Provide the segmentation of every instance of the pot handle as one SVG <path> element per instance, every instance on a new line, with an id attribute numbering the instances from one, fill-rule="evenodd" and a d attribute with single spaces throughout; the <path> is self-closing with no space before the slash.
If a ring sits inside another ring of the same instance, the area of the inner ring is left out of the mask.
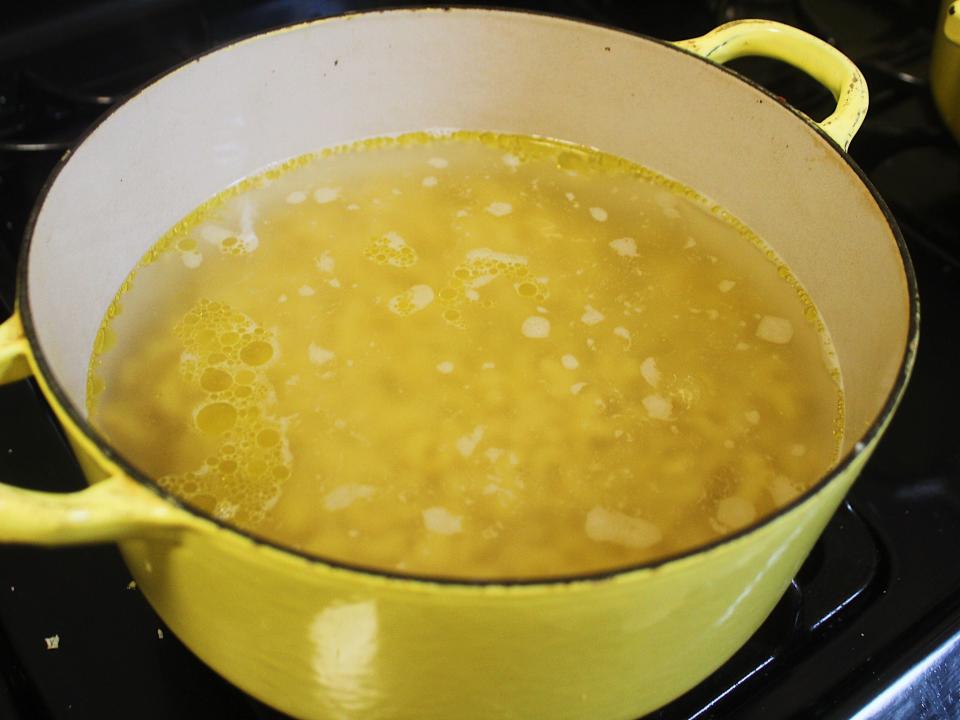
<path id="1" fill-rule="evenodd" d="M 80 431 L 63 409 L 54 402 L 52 408 L 75 445 L 90 456 L 102 470 L 106 478 L 80 491 L 65 493 L 35 491 L 0 483 L 0 543 L 22 543 L 46 545 L 65 545 L 112 541 L 136 537 L 168 537 L 189 528 L 198 528 L 202 521 L 160 497 L 157 493 L 130 478 L 103 455 L 92 440 Z M 0 326 L 0 385 L 34 375 L 46 397 L 51 397 L 42 375 L 34 372 L 35 364 L 17 311 Z"/>
<path id="2" fill-rule="evenodd" d="M 960 45 L 960 1 L 951 3 L 947 9 L 944 30 L 947 39 L 956 45 Z"/>
<path id="3" fill-rule="evenodd" d="M 677 46 L 720 65 L 739 57 L 758 56 L 781 60 L 808 74 L 830 90 L 837 101 L 837 107 L 831 115 L 817 125 L 845 151 L 863 121 L 868 108 L 868 91 L 865 78 L 853 62 L 833 46 L 806 32 L 785 24 L 765 20 L 747 19 L 724 24 L 702 36 L 672 43 Z"/>

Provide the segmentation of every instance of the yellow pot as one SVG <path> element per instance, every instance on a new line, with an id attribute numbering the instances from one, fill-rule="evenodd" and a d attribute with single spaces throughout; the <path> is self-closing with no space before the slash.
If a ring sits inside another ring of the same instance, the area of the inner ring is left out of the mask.
<path id="1" fill-rule="evenodd" d="M 745 642 L 773 608 L 878 441 L 903 392 L 913 363 L 918 331 L 918 298 L 907 252 L 892 219 L 875 191 L 844 151 L 867 111 L 866 86 L 857 69 L 833 48 L 795 29 L 761 20 L 732 23 L 694 40 L 673 44 L 572 21 L 533 14 L 480 10 L 416 10 L 360 14 L 301 25 L 238 42 L 179 67 L 110 113 L 56 169 L 31 220 L 19 275 L 17 313 L 0 328 L 0 378 L 10 381 L 32 373 L 66 429 L 93 486 L 62 496 L 0 485 L 0 541 L 48 544 L 117 541 L 141 590 L 169 626 L 200 658 L 247 692 L 292 715 L 307 718 L 634 718 L 674 698 L 709 674 Z M 846 445 L 838 467 L 788 508 L 723 541 L 663 561 L 589 577 L 502 583 L 407 577 L 307 557 L 246 534 L 172 498 L 109 446 L 84 417 L 86 364 L 99 321 L 126 273 L 161 233 L 207 196 L 276 160 L 359 137 L 445 126 L 540 134 L 594 146 L 653 167 L 718 201 L 770 242 L 816 299 L 835 340 L 846 388 Z M 780 58 L 805 70 L 835 92 L 838 110 L 818 125 L 717 63 L 750 53 Z"/>
<path id="2" fill-rule="evenodd" d="M 931 87 L 934 99 L 944 120 L 955 137 L 960 141 L 960 3 L 944 0 L 935 32 L 931 63 Z"/>

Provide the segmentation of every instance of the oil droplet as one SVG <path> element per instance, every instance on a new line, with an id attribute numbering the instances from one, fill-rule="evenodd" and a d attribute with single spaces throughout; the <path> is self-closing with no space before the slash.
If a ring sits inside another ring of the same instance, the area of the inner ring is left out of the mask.
<path id="1" fill-rule="evenodd" d="M 222 402 L 215 402 L 204 406 L 197 412 L 195 420 L 197 427 L 203 432 L 213 435 L 219 435 L 232 428 L 236 421 L 237 411 L 232 405 Z"/>
<path id="2" fill-rule="evenodd" d="M 270 427 L 259 432 L 257 438 L 257 443 L 260 447 L 269 448 L 277 445 L 280 441 L 280 433 Z"/>
<path id="3" fill-rule="evenodd" d="M 264 341 L 254 341 L 249 343 L 241 350 L 240 355 L 241 360 L 248 365 L 253 366 L 262 365 L 270 360 L 274 353 L 272 346 L 268 343 Z"/>
<path id="4" fill-rule="evenodd" d="M 232 383 L 232 377 L 225 371 L 215 368 L 209 367 L 201 374 L 200 383 L 201 387 L 209 392 L 220 392 L 229 388 Z"/>
<path id="5" fill-rule="evenodd" d="M 516 292 L 522 297 L 531 297 L 537 294 L 538 290 L 536 284 L 530 281 L 523 281 L 515 285 Z"/>

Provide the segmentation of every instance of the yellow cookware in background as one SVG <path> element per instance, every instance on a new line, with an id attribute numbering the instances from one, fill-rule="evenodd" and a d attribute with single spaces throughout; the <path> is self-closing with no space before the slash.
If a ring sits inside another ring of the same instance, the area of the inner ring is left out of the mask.
<path id="1" fill-rule="evenodd" d="M 954 136 L 960 141 L 960 3 L 944 0 L 935 30 L 931 62 L 931 87 L 934 98 L 940 112 Z"/>
<path id="2" fill-rule="evenodd" d="M 0 541 L 53 545 L 116 540 L 141 590 L 170 628 L 204 661 L 244 690 L 297 718 L 633 719 L 671 700 L 707 676 L 748 639 L 776 604 L 879 440 L 902 395 L 913 363 L 918 331 L 918 298 L 906 247 L 881 199 L 844 152 L 866 113 L 868 92 L 860 72 L 834 48 L 796 29 L 770 22 L 741 20 L 684 43 L 671 44 L 574 21 L 526 13 L 459 9 L 374 12 L 304 24 L 239 42 L 186 64 L 143 90 L 108 115 L 56 169 L 31 220 L 19 271 L 17 313 L 0 328 L 0 378 L 8 382 L 32 373 L 75 447 L 92 487 L 67 495 L 0 486 Z M 100 319 L 127 271 L 160 234 L 210 194 L 276 160 L 363 137 L 432 127 L 458 127 L 552 136 L 614 152 L 676 178 L 723 205 L 768 240 L 815 298 L 834 338 L 846 389 L 846 439 L 838 466 L 793 504 L 725 540 L 655 563 L 587 577 L 495 583 L 406 576 L 307 557 L 252 536 L 177 500 L 119 455 L 84 417 L 86 364 Z M 837 111 L 819 125 L 718 64 L 742 55 L 764 55 L 790 62 L 824 83 L 837 98 Z"/>

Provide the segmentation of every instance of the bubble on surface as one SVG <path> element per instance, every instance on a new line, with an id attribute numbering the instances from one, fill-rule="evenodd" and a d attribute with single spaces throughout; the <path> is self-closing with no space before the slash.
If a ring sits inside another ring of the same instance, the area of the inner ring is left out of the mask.
<path id="1" fill-rule="evenodd" d="M 598 222 L 606 222 L 608 218 L 608 212 L 604 208 L 598 207 L 591 207 L 589 210 L 591 217 Z"/>
<path id="2" fill-rule="evenodd" d="M 486 212 L 497 217 L 502 217 L 511 213 L 513 209 L 512 204 L 507 202 L 493 202 L 485 208 Z"/>
<path id="3" fill-rule="evenodd" d="M 324 250 L 315 260 L 315 267 L 322 273 L 333 273 L 336 266 L 335 260 L 329 250 Z"/>
<path id="4" fill-rule="evenodd" d="M 613 249 L 619 256 L 626 257 L 638 257 L 636 240 L 631 237 L 621 237 L 610 242 L 609 247 Z"/>
<path id="5" fill-rule="evenodd" d="M 548 337 L 550 333 L 550 321 L 540 316 L 530 316 L 523 321 L 521 327 L 521 331 L 524 336 L 533 339 L 540 339 Z"/>
<path id="6" fill-rule="evenodd" d="M 255 340 L 245 345 L 240 352 L 240 358 L 246 365 L 253 366 L 265 365 L 274 355 L 274 350 L 271 344 L 265 341 L 259 340 Z"/>
<path id="7" fill-rule="evenodd" d="M 387 303 L 388 310 L 398 316 L 405 317 L 424 309 L 434 301 L 435 293 L 429 285 L 423 284 L 418 284 L 391 298 Z"/>
<path id="8" fill-rule="evenodd" d="M 247 316 L 233 309 L 225 303 L 201 299 L 174 325 L 174 335 L 182 342 L 179 370 L 184 379 L 205 396 L 194 408 L 194 425 L 199 433 L 216 441 L 215 452 L 192 471 L 160 477 L 163 485 L 193 504 L 221 519 L 250 526 L 261 522 L 281 491 L 283 479 L 289 476 L 290 456 L 285 423 L 271 416 L 273 390 L 263 371 L 275 351 L 275 338 Z"/>
<path id="9" fill-rule="evenodd" d="M 389 231 L 380 236 L 373 239 L 364 252 L 365 257 L 379 265 L 389 265 L 394 267 L 403 268 L 415 265 L 419 259 L 416 250 L 407 243 L 403 237 L 394 231 Z"/>
<path id="10" fill-rule="evenodd" d="M 751 523 L 756 517 L 756 509 L 753 503 L 742 497 L 735 496 L 721 499 L 717 505 L 716 519 L 724 527 L 731 530 L 739 529 Z"/>
<path id="11" fill-rule="evenodd" d="M 196 269 L 203 263 L 203 256 L 199 251 L 181 252 L 181 259 L 184 265 L 185 266 L 190 269 Z"/>
<path id="12" fill-rule="evenodd" d="M 308 356 L 311 363 L 318 366 L 324 365 L 332 361 L 336 357 L 335 353 L 316 344 L 310 343 L 308 347 Z"/>
<path id="13" fill-rule="evenodd" d="M 424 509 L 422 512 L 422 516 L 424 527 L 431 532 L 440 535 L 451 535 L 459 533 L 462 531 L 463 520 L 462 516 L 454 514 L 444 507 L 435 506 Z"/>
<path id="14" fill-rule="evenodd" d="M 234 426 L 237 416 L 237 410 L 232 404 L 221 402 L 213 402 L 200 407 L 195 416 L 196 427 L 206 434 L 221 435 Z"/>
<path id="15" fill-rule="evenodd" d="M 340 197 L 341 189 L 332 187 L 322 187 L 314 190 L 313 197 L 314 201 L 319 204 L 327 204 L 336 200 Z"/>
<path id="16" fill-rule="evenodd" d="M 478 445 L 481 442 L 485 432 L 485 426 L 479 425 L 474 428 L 472 432 L 457 439 L 455 445 L 457 450 L 463 457 L 467 457 L 471 456 Z"/>
<path id="17" fill-rule="evenodd" d="M 790 342 L 794 334 L 794 329 L 791 321 L 785 318 L 769 315 L 765 315 L 760 319 L 755 333 L 757 337 L 768 342 L 776 344 L 785 344 Z"/>
<path id="18" fill-rule="evenodd" d="M 212 393 L 221 392 L 227 390 L 231 385 L 233 381 L 231 375 L 227 371 L 214 367 L 207 367 L 202 373 L 200 377 L 200 384 L 203 389 Z"/>
<path id="19" fill-rule="evenodd" d="M 641 364 L 640 369 L 641 375 L 644 379 L 651 387 L 656 388 L 661 380 L 661 374 L 654 357 L 647 357 Z"/>
<path id="20" fill-rule="evenodd" d="M 649 417 L 659 420 L 667 420 L 671 419 L 673 410 L 673 405 L 670 399 L 658 394 L 652 394 L 642 398 L 642 404 Z"/>
<path id="21" fill-rule="evenodd" d="M 364 484 L 352 484 L 347 484 L 341 485 L 329 492 L 324 496 L 323 503 L 324 509 L 328 511 L 338 511 L 349 507 L 358 500 L 369 498 L 375 494 L 376 490 L 375 486 Z"/>
<path id="22" fill-rule="evenodd" d="M 584 312 L 581 316 L 581 322 L 589 326 L 595 325 L 601 322 L 605 319 L 605 315 L 587 303 L 584 308 Z"/>
<path id="23" fill-rule="evenodd" d="M 679 219 L 681 216 L 679 209 L 680 198 L 673 193 L 665 191 L 660 191 L 655 194 L 654 199 L 656 203 L 660 208 L 662 212 L 667 218 L 674 219 Z"/>
<path id="24" fill-rule="evenodd" d="M 589 538 L 597 542 L 610 542 L 632 548 L 645 548 L 658 544 L 662 539 L 662 533 L 658 527 L 646 520 L 600 506 L 595 506 L 587 513 L 584 529 Z"/>

